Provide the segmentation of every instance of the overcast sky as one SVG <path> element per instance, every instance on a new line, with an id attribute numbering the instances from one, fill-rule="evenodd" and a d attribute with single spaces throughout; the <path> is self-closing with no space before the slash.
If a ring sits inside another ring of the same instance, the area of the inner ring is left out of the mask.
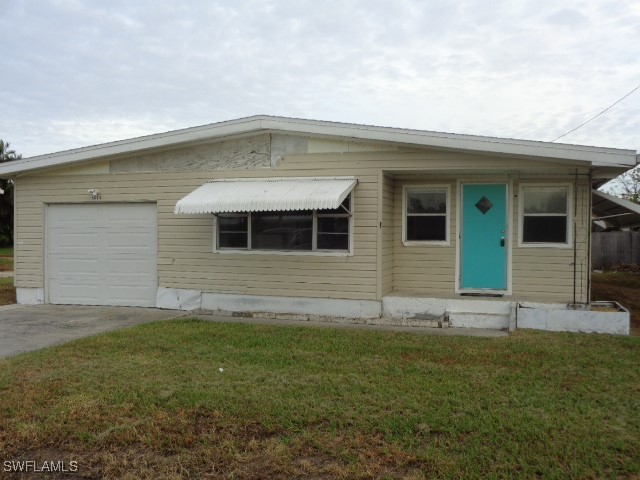
<path id="1" fill-rule="evenodd" d="M 588 119 L 640 84 L 640 0 L 535 1 L 405 0 L 209 0 L 167 1 L 157 0 L 0 0 L 0 137 L 25 156 L 29 156 L 258 114 L 284 115 L 303 118 L 549 141 Z M 640 150 L 640 90 L 588 125 L 561 140 L 566 142 Z"/>

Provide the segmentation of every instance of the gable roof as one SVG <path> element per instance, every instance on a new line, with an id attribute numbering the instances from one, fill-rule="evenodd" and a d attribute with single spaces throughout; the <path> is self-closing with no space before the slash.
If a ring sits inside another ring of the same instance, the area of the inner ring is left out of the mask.
<path id="1" fill-rule="evenodd" d="M 489 154 L 523 156 L 531 158 L 563 160 L 585 162 L 595 167 L 616 167 L 628 169 L 639 161 L 634 150 L 628 150 L 493 137 L 468 135 L 354 124 L 261 115 L 249 117 L 112 142 L 17 160 L 0 164 L 0 177 L 56 166 L 63 166 L 130 153 L 137 153 L 160 148 L 254 133 L 276 132 L 330 137 L 356 140 L 389 142 L 402 145 Z"/>

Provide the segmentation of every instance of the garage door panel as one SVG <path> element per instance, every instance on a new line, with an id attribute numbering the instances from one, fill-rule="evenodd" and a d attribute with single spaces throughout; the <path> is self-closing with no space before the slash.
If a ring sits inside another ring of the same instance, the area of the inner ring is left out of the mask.
<path id="1" fill-rule="evenodd" d="M 132 258 L 128 260 L 119 259 L 108 261 L 103 270 L 104 276 L 113 276 L 114 278 L 119 275 L 124 277 L 127 276 L 135 275 L 143 277 L 150 277 L 149 270 L 155 266 L 148 260 L 144 259 Z"/>
<path id="2" fill-rule="evenodd" d="M 92 305 L 101 305 L 99 304 L 101 286 L 96 284 L 92 284 L 85 282 L 70 279 L 54 284 L 51 288 L 50 295 L 60 300 L 56 303 L 67 304 Z"/>
<path id="3" fill-rule="evenodd" d="M 154 238 L 148 232 L 142 231 L 135 232 L 137 231 L 129 232 L 120 231 L 116 232 L 111 232 L 107 234 L 105 241 L 105 248 L 109 249 L 116 248 L 120 248 L 124 247 L 128 249 L 133 249 L 148 250 L 150 244 L 155 243 Z"/>
<path id="4" fill-rule="evenodd" d="M 122 286 L 111 286 L 106 289 L 106 292 L 109 299 L 109 305 L 124 306 L 128 306 L 142 296 L 146 295 L 149 293 L 148 289 L 142 287 Z"/>
<path id="5" fill-rule="evenodd" d="M 135 306 L 155 306 L 157 287 L 157 208 L 155 204 L 101 204 L 97 205 L 51 205 L 47 213 L 47 271 L 49 302 L 65 304 Z"/>
<path id="6" fill-rule="evenodd" d="M 56 276 L 60 278 L 61 277 L 67 275 L 72 272 L 77 273 L 85 273 L 95 276 L 97 271 L 99 271 L 99 261 L 94 257 L 84 257 L 86 258 L 57 255 L 50 260 L 50 265 L 49 267 L 51 271 L 56 272 Z"/>
<path id="7" fill-rule="evenodd" d="M 88 252 L 94 252 L 99 249 L 100 243 L 100 236 L 95 232 L 84 232 L 72 229 L 68 229 L 65 231 L 55 231 L 50 234 L 48 238 L 48 253 L 60 253 L 69 252 L 73 253 Z"/>
<path id="8" fill-rule="evenodd" d="M 47 220 L 49 225 L 55 228 L 63 228 L 61 229 L 72 228 L 96 227 L 101 224 L 100 216 L 100 212 L 97 205 L 71 205 L 57 206 L 49 207 L 47 214 Z"/>

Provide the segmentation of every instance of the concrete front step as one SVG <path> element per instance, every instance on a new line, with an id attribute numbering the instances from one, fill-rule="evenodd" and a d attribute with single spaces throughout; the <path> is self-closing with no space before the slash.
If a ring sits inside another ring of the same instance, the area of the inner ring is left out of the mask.
<path id="1" fill-rule="evenodd" d="M 501 329 L 509 328 L 510 319 L 510 315 L 470 312 L 459 312 L 451 311 L 446 313 L 451 327 L 476 328 Z"/>
<path id="2" fill-rule="evenodd" d="M 511 329 L 515 328 L 515 304 L 509 300 L 499 299 L 491 300 L 480 298 L 456 298 L 450 299 L 438 298 L 406 297 L 391 296 L 383 298 L 383 316 L 389 318 L 399 318 L 405 320 L 419 320 L 425 318 L 439 319 L 441 324 L 456 327 L 468 328 Z"/>

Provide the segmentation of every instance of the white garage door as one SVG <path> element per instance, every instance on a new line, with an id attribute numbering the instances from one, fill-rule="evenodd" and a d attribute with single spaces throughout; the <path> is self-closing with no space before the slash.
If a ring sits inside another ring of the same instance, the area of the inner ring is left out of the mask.
<path id="1" fill-rule="evenodd" d="M 157 209 L 155 204 L 102 204 L 98 205 L 52 205 L 48 207 L 46 247 L 47 259 L 46 269 L 49 302 L 55 304 L 105 305 L 122 306 L 155 306 L 157 289 Z"/>

